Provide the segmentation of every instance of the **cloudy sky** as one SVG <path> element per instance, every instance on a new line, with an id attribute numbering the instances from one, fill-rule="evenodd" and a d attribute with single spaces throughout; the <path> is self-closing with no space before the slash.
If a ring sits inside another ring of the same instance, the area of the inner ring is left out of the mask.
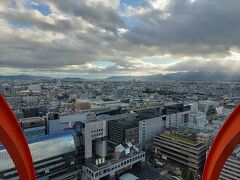
<path id="1" fill-rule="evenodd" d="M 146 75 L 184 71 L 198 70 L 239 72 L 240 68 L 240 0 L 234 0 L 110 0 L 5 0 L 0 2 L 0 75 L 19 74 L 26 74 L 59 77 L 80 77 L 101 78 L 116 75 Z"/>

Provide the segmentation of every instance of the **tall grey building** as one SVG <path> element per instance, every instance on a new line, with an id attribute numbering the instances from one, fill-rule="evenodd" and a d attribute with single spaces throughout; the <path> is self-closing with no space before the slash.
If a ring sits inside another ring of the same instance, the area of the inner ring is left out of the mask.
<path id="1" fill-rule="evenodd" d="M 131 142 L 135 144 L 138 144 L 139 142 L 139 129 L 137 120 L 135 123 L 128 124 L 124 122 L 126 121 L 108 121 L 108 133 L 109 143 L 112 143 L 113 145 L 117 145 L 122 143 Z"/>

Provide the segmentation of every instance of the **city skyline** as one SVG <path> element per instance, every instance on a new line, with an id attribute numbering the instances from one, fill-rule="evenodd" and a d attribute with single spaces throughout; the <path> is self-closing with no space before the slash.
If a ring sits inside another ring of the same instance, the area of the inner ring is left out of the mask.
<path id="1" fill-rule="evenodd" d="M 80 79 L 51 79 L 17 80 L 1 80 L 0 92 L 9 104 L 19 126 L 24 134 L 31 152 L 37 179 L 75 179 L 98 180 L 104 177 L 112 180 L 127 176 L 135 176 L 140 179 L 171 180 L 175 179 L 198 180 L 202 178 L 203 168 L 207 153 L 220 128 L 226 125 L 225 121 L 240 101 L 240 82 L 181 81 L 98 81 L 87 81 Z M 226 162 L 220 174 L 219 179 L 239 179 L 240 150 L 238 146 Z M 0 146 L 0 179 L 17 179 L 18 174 L 4 144 Z M 139 171 L 139 168 L 144 168 L 144 171 Z"/>
<path id="2" fill-rule="evenodd" d="M 189 0 L 184 0 L 180 2 L 172 0 L 153 0 L 137 1 L 125 0 L 103 1 L 99 0 L 43 1 L 34 1 L 23 0 L 19 1 L 0 1 L 0 75 L 24 74 L 57 77 L 78 77 L 103 78 L 115 75 L 145 76 L 153 74 L 194 71 L 227 71 L 236 72 L 240 67 L 240 55 L 239 32 L 240 26 L 238 18 L 240 14 L 240 2 L 236 0 L 225 1 Z"/>

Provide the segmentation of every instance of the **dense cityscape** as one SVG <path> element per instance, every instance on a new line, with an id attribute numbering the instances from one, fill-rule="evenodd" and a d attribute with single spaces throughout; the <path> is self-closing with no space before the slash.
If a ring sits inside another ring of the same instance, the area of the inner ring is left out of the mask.
<path id="1" fill-rule="evenodd" d="M 156 179 L 164 180 L 201 179 L 203 168 L 207 153 L 215 136 L 219 129 L 233 109 L 240 102 L 240 83 L 236 82 L 180 81 L 162 81 L 146 82 L 133 79 L 129 81 L 86 80 L 74 78 L 52 79 L 26 80 L 1 80 L 0 87 L 5 98 L 11 107 L 27 139 L 33 159 L 37 178 L 42 179 Z M 239 179 L 240 149 L 236 148 L 225 164 L 219 179 Z M 18 174 L 12 161 L 5 148 L 0 145 L 0 179 L 18 179 Z"/>
<path id="2" fill-rule="evenodd" d="M 0 0 L 0 180 L 149 180 L 240 180 L 240 63 L 240 0 L 43 0 Z"/>

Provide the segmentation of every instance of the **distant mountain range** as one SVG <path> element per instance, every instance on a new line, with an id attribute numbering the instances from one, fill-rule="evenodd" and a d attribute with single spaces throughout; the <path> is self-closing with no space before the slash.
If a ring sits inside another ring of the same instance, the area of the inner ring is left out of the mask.
<path id="1" fill-rule="evenodd" d="M 182 72 L 166 74 L 161 74 L 146 76 L 114 76 L 106 78 L 106 80 L 111 81 L 129 81 L 135 79 L 135 80 L 148 81 L 194 81 L 198 80 L 201 81 L 240 81 L 240 72 L 239 74 L 235 74 L 226 72 L 215 71 L 217 72 L 199 71 L 192 71 L 188 72 Z"/>
<path id="2" fill-rule="evenodd" d="M 112 76 L 105 79 L 103 80 L 110 81 L 132 81 L 133 79 L 143 81 L 197 81 L 195 80 L 204 81 L 240 81 L 240 73 L 236 74 L 225 72 L 215 71 L 217 72 L 199 71 L 192 71 L 188 72 L 182 72 L 166 74 L 159 74 L 147 76 Z M 51 77 L 41 76 L 21 75 L 1 76 L 0 74 L 0 80 L 33 80 L 48 79 L 52 79 Z M 65 80 L 75 81 L 78 80 L 85 80 L 82 78 L 62 78 Z"/>
<path id="3" fill-rule="evenodd" d="M 23 75 L 14 75 L 6 76 L 0 75 L 0 80 L 34 80 L 47 79 L 51 79 L 50 77 L 40 76 Z"/>

